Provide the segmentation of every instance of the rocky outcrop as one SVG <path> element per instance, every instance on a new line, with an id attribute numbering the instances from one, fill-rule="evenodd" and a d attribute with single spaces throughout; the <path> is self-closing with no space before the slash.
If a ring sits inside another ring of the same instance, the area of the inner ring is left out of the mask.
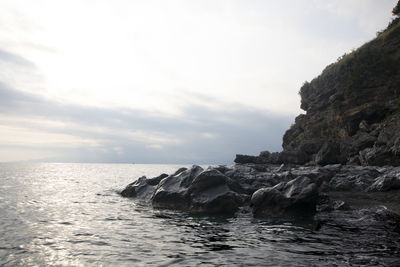
<path id="1" fill-rule="evenodd" d="M 398 19 L 375 39 L 352 53 L 344 56 L 336 63 L 327 67 L 322 74 L 309 83 L 307 81 L 300 90 L 301 100 L 301 108 L 307 112 L 298 116 L 293 124 L 283 137 L 283 151 L 272 153 L 264 151 L 257 156 L 237 155 L 233 166 L 202 167 L 182 168 L 170 175 L 165 174 L 152 178 L 141 177 L 121 191 L 121 196 L 135 198 L 156 208 L 182 210 L 192 213 L 233 214 L 238 211 L 251 212 L 254 217 L 285 218 L 313 217 L 316 224 L 315 229 L 329 234 L 332 229 L 356 232 L 353 240 L 359 240 L 359 233 L 366 233 L 365 240 L 370 240 L 369 236 L 378 237 L 400 233 L 400 204 L 400 166 L 400 145 L 400 20 Z M 379 205 L 389 205 L 395 212 Z"/>
<path id="2" fill-rule="evenodd" d="M 329 192 L 380 192 L 395 191 L 400 189 L 400 167 L 370 167 L 345 165 L 307 166 L 293 167 L 285 165 L 258 164 L 238 164 L 231 166 L 220 166 L 204 169 L 198 165 L 188 169 L 183 167 L 171 175 L 163 174 L 154 178 L 141 177 L 121 191 L 121 196 L 135 198 L 156 208 L 182 210 L 193 213 L 232 214 L 240 209 L 251 210 L 255 217 L 288 218 L 313 215 L 317 212 L 322 212 L 348 209 L 349 207 L 343 199 L 330 197 Z"/>
<path id="3" fill-rule="evenodd" d="M 400 166 L 400 20 L 397 19 L 375 39 L 349 54 L 345 54 L 337 62 L 326 67 L 322 74 L 310 82 L 306 82 L 300 89 L 301 107 L 306 113 L 298 116 L 292 126 L 283 136 L 283 151 L 279 153 L 262 152 L 259 156 L 236 155 L 235 163 L 307 164 L 322 165 L 341 163 L 341 164 L 384 166 L 387 165 Z"/>
<path id="4" fill-rule="evenodd" d="M 183 210 L 195 213 L 234 213 L 241 204 L 243 200 L 240 194 L 240 186 L 228 177 L 223 174 L 217 169 L 209 169 L 205 170 L 199 166 L 194 166 L 190 169 L 182 168 L 170 176 L 164 174 L 154 178 L 148 179 L 145 177 L 141 177 L 135 182 L 128 185 L 125 189 L 121 191 L 121 196 L 136 198 L 144 202 L 151 203 L 153 207 L 158 208 Z"/>
<path id="5" fill-rule="evenodd" d="M 300 90 L 301 100 L 301 108 L 307 112 L 297 117 L 294 124 L 285 134 L 283 138 L 283 145 L 284 151 L 302 151 L 306 153 L 310 163 L 323 165 L 337 163 L 357 164 L 381 166 L 388 165 L 400 166 L 400 35 L 400 24 L 398 23 L 382 33 L 375 39 L 353 52 L 344 56 L 336 63 L 328 66 L 321 75 L 310 82 L 306 82 Z"/>

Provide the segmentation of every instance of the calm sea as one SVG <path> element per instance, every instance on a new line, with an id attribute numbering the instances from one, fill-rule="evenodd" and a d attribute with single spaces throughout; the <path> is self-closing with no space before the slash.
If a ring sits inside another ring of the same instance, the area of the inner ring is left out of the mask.
<path id="1" fill-rule="evenodd" d="M 253 219 L 250 213 L 241 212 L 232 217 L 214 217 L 194 216 L 181 212 L 155 210 L 138 204 L 135 200 L 120 197 L 117 192 L 142 175 L 150 177 L 164 173 L 172 173 L 181 166 L 168 165 L 108 164 L 2 163 L 0 167 L 0 266 L 214 266 L 365 266 L 384 266 L 393 261 L 390 254 L 384 249 L 360 239 L 357 235 L 319 234 L 312 230 L 312 222 L 282 222 Z"/>

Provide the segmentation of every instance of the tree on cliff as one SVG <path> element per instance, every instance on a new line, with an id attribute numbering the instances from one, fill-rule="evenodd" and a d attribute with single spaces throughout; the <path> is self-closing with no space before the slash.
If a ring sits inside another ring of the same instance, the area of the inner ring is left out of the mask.
<path id="1" fill-rule="evenodd" d="M 393 15 L 398 16 L 400 16 L 400 0 L 399 0 L 397 4 L 393 9 L 392 11 Z"/>

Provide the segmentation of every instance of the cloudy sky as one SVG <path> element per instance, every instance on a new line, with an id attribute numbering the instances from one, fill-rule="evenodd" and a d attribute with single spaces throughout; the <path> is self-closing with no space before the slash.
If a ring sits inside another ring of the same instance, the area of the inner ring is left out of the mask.
<path id="1" fill-rule="evenodd" d="M 372 39 L 391 19 L 391 11 L 397 0 L 242 0 L 57 0 L 1 0 L 0 6 L 0 162 L 33 160 L 69 162 L 202 163 L 231 163 L 236 153 L 257 154 L 262 150 L 281 151 L 282 135 L 300 112 L 298 91 L 302 84 L 320 74 L 326 65 L 336 61 L 338 57 Z"/>

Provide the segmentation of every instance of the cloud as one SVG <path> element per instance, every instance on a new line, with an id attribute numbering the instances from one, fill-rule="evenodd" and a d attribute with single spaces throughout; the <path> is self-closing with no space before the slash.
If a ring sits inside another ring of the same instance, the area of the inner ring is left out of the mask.
<path id="1" fill-rule="evenodd" d="M 0 146 L 10 149 L 42 151 L 44 155 L 53 155 L 46 160 L 59 161 L 110 162 L 175 163 L 231 163 L 236 153 L 247 153 L 254 154 L 266 149 L 275 151 L 280 149 L 282 135 L 293 119 L 289 116 L 271 113 L 237 104 L 225 103 L 209 97 L 199 97 L 200 101 L 191 103 L 187 102 L 179 107 L 181 110 L 180 115 L 168 115 L 161 113 L 155 113 L 133 108 L 103 108 L 61 103 L 33 94 L 20 91 L 0 82 L 0 126 L 8 128 L 8 138 L 4 130 L 0 135 Z M 8 145 L 10 138 L 14 138 L 13 146 Z"/>
<path id="2" fill-rule="evenodd" d="M 29 68 L 33 68 L 34 66 L 34 64 L 30 61 L 18 55 L 8 52 L 4 50 L 0 49 L 0 63 L 10 63 L 15 65 L 29 67 Z"/>

